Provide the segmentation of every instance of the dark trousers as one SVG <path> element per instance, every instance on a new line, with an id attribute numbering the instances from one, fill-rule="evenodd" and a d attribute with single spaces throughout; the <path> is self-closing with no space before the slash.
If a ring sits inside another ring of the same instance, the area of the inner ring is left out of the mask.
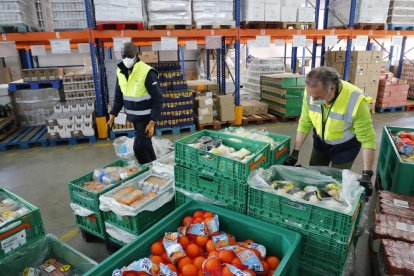
<path id="1" fill-rule="evenodd" d="M 328 166 L 331 164 L 332 167 L 340 169 L 348 169 L 350 170 L 352 166 L 354 161 L 347 162 L 345 163 L 341 163 L 339 164 L 331 162 L 329 155 L 319 151 L 317 149 L 313 148 L 309 164 L 311 166 Z"/>
<path id="2" fill-rule="evenodd" d="M 152 142 L 150 137 L 149 137 L 145 134 L 145 130 L 150 120 L 149 119 L 147 120 L 143 120 L 136 122 L 134 122 L 134 127 L 136 131 L 136 134 L 134 142 L 134 148 L 133 146 L 135 156 L 139 163 L 141 164 L 145 164 L 153 161 L 157 159 L 156 158 L 155 152 L 153 148 Z"/>

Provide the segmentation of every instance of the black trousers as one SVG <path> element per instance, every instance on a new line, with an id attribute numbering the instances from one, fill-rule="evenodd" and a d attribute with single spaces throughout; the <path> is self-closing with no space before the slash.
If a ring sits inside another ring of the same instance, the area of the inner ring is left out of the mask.
<path id="1" fill-rule="evenodd" d="M 149 137 L 145 134 L 145 130 L 150 120 L 150 119 L 146 120 L 142 120 L 137 122 L 134 122 L 134 127 L 136 131 L 136 134 L 134 142 L 134 148 L 133 146 L 135 156 L 136 158 L 140 164 L 145 164 L 153 161 L 157 159 L 156 158 L 155 152 L 153 148 L 152 142 L 150 137 Z"/>

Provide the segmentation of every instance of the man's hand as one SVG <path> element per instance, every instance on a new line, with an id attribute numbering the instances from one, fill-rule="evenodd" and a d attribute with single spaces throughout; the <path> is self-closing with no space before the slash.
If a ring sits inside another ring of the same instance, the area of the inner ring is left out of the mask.
<path id="1" fill-rule="evenodd" d="M 366 197 L 365 200 L 368 201 L 368 199 L 372 194 L 373 190 L 372 181 L 373 171 L 366 171 L 364 170 L 362 174 L 362 178 L 360 179 L 359 180 L 361 186 L 365 188 L 365 193 Z"/>
<path id="2" fill-rule="evenodd" d="M 150 121 L 145 130 L 145 134 L 146 133 L 148 137 L 152 137 L 154 134 L 155 123 L 154 121 Z"/>
<path id="3" fill-rule="evenodd" d="M 110 113 L 109 119 L 107 123 L 107 126 L 110 128 L 112 128 L 114 124 L 115 116 L 111 114 Z"/>
<path id="4" fill-rule="evenodd" d="M 284 165 L 289 166 L 295 166 L 298 160 L 299 150 L 293 150 L 291 154 L 285 162 Z"/>

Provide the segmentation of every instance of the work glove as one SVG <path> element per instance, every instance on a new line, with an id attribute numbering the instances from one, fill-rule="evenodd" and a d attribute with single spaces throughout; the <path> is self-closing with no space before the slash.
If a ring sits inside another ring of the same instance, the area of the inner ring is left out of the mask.
<path id="1" fill-rule="evenodd" d="M 111 130 L 114 124 L 115 116 L 115 115 L 110 114 L 109 117 L 109 121 L 108 119 L 107 125 Z"/>
<path id="2" fill-rule="evenodd" d="M 284 165 L 289 166 L 295 166 L 298 161 L 299 150 L 293 150 L 291 154 L 285 162 Z"/>
<path id="3" fill-rule="evenodd" d="M 145 130 L 145 132 L 147 136 L 148 137 L 152 137 L 154 134 L 155 123 L 154 121 L 150 121 Z"/>
<path id="4" fill-rule="evenodd" d="M 368 171 L 364 170 L 362 174 L 362 176 L 359 180 L 361 186 L 365 188 L 365 201 L 367 202 L 370 196 L 372 195 L 373 191 L 372 181 L 373 171 L 371 170 Z"/>

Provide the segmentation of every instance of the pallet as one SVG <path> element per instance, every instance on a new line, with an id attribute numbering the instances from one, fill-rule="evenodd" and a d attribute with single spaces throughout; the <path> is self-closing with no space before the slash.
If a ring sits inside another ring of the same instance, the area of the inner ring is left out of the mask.
<path id="1" fill-rule="evenodd" d="M 277 117 L 277 119 L 283 122 L 294 121 L 298 121 L 300 117 L 301 116 L 286 116 L 282 114 L 275 111 L 270 111 L 269 109 L 269 112 L 273 114 L 273 115 Z"/>
<path id="2" fill-rule="evenodd" d="M 235 29 L 236 27 L 235 23 L 231 24 L 210 24 L 196 23 L 195 28 L 196 29 Z"/>
<path id="3" fill-rule="evenodd" d="M 181 25 L 177 24 L 179 25 L 156 25 L 148 26 L 148 29 L 151 30 L 181 30 L 186 29 L 184 30 L 189 30 L 193 29 L 193 25 Z"/>
<path id="4" fill-rule="evenodd" d="M 39 31 L 39 29 L 37 28 L 35 28 L 23 23 L 19 23 L 15 24 L 0 24 L 0 33 L 15 33 L 34 32 Z"/>
<path id="5" fill-rule="evenodd" d="M 242 116 L 242 125 L 245 126 L 249 124 L 250 123 L 255 123 L 256 125 L 260 125 L 266 122 L 273 123 L 277 122 L 276 121 L 276 117 L 274 115 L 268 114 L 263 114 L 261 115 L 254 115 Z"/>
<path id="6" fill-rule="evenodd" d="M 314 22 L 283 22 L 282 25 L 282 29 L 299 29 L 297 30 L 304 29 L 315 29 L 315 25 L 316 26 Z"/>
<path id="7" fill-rule="evenodd" d="M 31 89 L 36 90 L 34 89 L 51 88 L 59 89 L 62 85 L 62 81 L 60 80 L 48 80 L 50 81 L 45 81 L 25 82 L 15 82 L 9 83 L 8 91 L 10 92 L 14 92 L 18 90 L 22 90 Z"/>
<path id="8" fill-rule="evenodd" d="M 405 106 L 405 110 L 407 111 L 414 110 L 414 101 L 412 100 L 407 100 L 407 104 Z"/>
<path id="9" fill-rule="evenodd" d="M 194 124 L 192 124 L 190 125 L 178 127 L 166 128 L 158 128 L 155 130 L 155 134 L 156 136 L 160 136 L 168 134 L 177 135 L 181 134 L 184 131 L 195 132 L 196 128 Z M 169 133 L 170 132 L 172 133 Z"/>
<path id="10" fill-rule="evenodd" d="M 136 22 L 97 22 L 97 30 L 101 31 L 106 30 L 144 30 L 144 22 L 140 21 Z"/>
<path id="11" fill-rule="evenodd" d="M 110 136 L 109 134 L 110 140 L 113 140 L 117 138 L 122 136 L 126 136 L 130 138 L 131 138 L 135 137 L 136 133 L 137 132 L 133 129 L 129 129 L 125 130 L 115 130 L 110 131 Z"/>
<path id="12" fill-rule="evenodd" d="M 404 106 L 400 106 L 396 107 L 388 107 L 378 108 L 377 106 L 376 110 L 377 112 L 382 113 L 386 112 L 390 112 L 394 113 L 395 112 L 400 111 L 404 112 L 406 109 L 406 107 Z"/>
<path id="13" fill-rule="evenodd" d="M 197 129 L 200 131 L 206 129 L 212 129 L 216 130 L 221 129 L 225 126 L 235 126 L 234 121 L 230 121 L 224 122 L 216 120 L 212 123 L 206 124 L 197 124 Z"/>
<path id="14" fill-rule="evenodd" d="M 387 25 L 386 24 L 378 23 L 358 23 L 354 25 L 354 29 L 363 30 L 385 30 L 387 29 Z M 331 28 L 338 29 L 348 29 L 348 26 L 336 26 L 334 27 Z"/>
<path id="15" fill-rule="evenodd" d="M 313 22 L 271 22 L 252 21 L 248 22 L 241 22 L 241 28 L 246 29 L 304 29 L 305 26 L 309 29 L 315 29 L 315 23 Z"/>
<path id="16" fill-rule="evenodd" d="M 1 118 L 0 119 L 0 141 L 4 140 L 5 139 L 11 135 L 11 134 L 17 130 L 17 126 L 14 117 L 9 116 L 11 117 Z"/>
<path id="17" fill-rule="evenodd" d="M 414 30 L 414 25 L 412 24 L 388 24 L 388 30 Z"/>
<path id="18" fill-rule="evenodd" d="M 4 140 L 0 144 L 0 151 L 4 151 L 11 147 L 17 146 L 21 149 L 27 149 L 33 145 L 39 144 L 44 147 L 48 145 L 47 134 L 47 130 L 46 126 L 36 126 L 34 127 L 24 127 L 15 132 L 10 136 Z"/>
<path id="19" fill-rule="evenodd" d="M 49 142 L 50 146 L 56 146 L 61 143 L 68 143 L 68 145 L 75 145 L 79 143 L 80 142 L 86 141 L 90 143 L 91 144 L 96 142 L 96 136 L 82 136 L 84 137 L 68 138 L 63 138 L 57 139 L 53 138 L 49 138 Z"/>

